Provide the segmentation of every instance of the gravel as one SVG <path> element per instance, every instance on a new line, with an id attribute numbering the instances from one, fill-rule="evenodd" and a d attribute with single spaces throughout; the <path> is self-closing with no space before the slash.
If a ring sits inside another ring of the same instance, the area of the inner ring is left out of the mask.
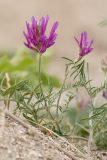
<path id="1" fill-rule="evenodd" d="M 71 158 L 67 157 L 64 153 L 59 151 L 54 145 L 53 146 L 50 140 L 52 138 L 48 136 L 43 134 L 39 129 L 35 128 L 35 132 L 36 131 L 34 136 L 27 134 L 27 130 L 22 126 L 13 120 L 7 117 L 8 118 L 4 118 L 4 115 L 0 113 L 0 160 L 71 160 Z M 57 140 L 52 139 L 55 141 Z"/>

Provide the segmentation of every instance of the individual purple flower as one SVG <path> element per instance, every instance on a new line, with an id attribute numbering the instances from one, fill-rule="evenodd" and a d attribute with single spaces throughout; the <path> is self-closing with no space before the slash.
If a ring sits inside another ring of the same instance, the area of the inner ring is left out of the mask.
<path id="1" fill-rule="evenodd" d="M 46 35 L 46 30 L 49 19 L 49 16 L 47 16 L 45 17 L 47 18 L 43 17 L 38 21 L 34 18 L 36 17 L 32 17 L 32 21 L 30 25 L 27 21 L 26 24 L 27 30 L 26 34 L 24 31 L 24 35 L 26 39 L 26 42 L 24 42 L 25 46 L 41 54 L 43 54 L 47 49 L 48 48 L 52 46 L 53 45 L 54 45 L 56 38 L 57 37 L 56 30 L 58 26 L 58 22 L 56 21 L 53 25 L 49 34 L 49 36 Z"/>
<path id="2" fill-rule="evenodd" d="M 75 37 L 74 37 L 80 49 L 80 51 L 79 56 L 82 57 L 90 53 L 93 49 L 93 40 L 88 40 L 87 32 L 82 32 L 81 35 L 80 39 L 78 39 Z"/>

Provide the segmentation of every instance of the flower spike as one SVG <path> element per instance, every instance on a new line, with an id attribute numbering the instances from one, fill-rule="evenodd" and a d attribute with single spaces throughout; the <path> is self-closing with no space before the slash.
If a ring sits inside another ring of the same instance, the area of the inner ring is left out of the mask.
<path id="1" fill-rule="evenodd" d="M 80 39 L 78 39 L 75 37 L 74 37 L 78 45 L 80 50 L 79 55 L 81 57 L 82 57 L 90 53 L 93 49 L 93 43 L 94 41 L 93 40 L 89 41 L 88 39 L 87 32 L 82 32 L 81 35 Z"/>
<path id="2" fill-rule="evenodd" d="M 34 16 L 32 17 L 32 21 L 30 25 L 27 21 L 26 24 L 27 32 L 24 32 L 24 36 L 26 40 L 26 42 L 24 42 L 25 46 L 28 48 L 40 53 L 41 54 L 43 54 L 47 49 L 48 48 L 55 44 L 55 41 L 57 37 L 56 30 L 58 26 L 58 22 L 56 21 L 53 25 L 51 30 L 49 36 L 46 35 L 46 30 L 49 19 L 49 16 L 43 17 L 38 21 L 36 20 Z"/>

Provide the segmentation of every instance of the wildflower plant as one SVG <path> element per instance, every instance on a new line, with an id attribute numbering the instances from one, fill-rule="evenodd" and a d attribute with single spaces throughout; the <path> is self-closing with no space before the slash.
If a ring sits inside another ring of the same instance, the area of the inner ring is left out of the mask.
<path id="1" fill-rule="evenodd" d="M 87 32 L 82 32 L 79 39 L 75 37 L 75 39 L 79 48 L 79 52 L 77 55 L 78 58 L 73 60 L 66 57 L 62 57 L 66 64 L 65 71 L 65 75 L 62 84 L 58 89 L 54 88 L 51 81 L 49 81 L 47 87 L 44 87 L 43 83 L 43 79 L 41 77 L 41 73 L 42 57 L 45 53 L 49 47 L 53 46 L 56 41 L 57 35 L 56 31 L 58 26 L 58 22 L 54 22 L 48 37 L 46 31 L 49 18 L 48 16 L 42 17 L 38 22 L 33 16 L 31 23 L 26 22 L 27 31 L 24 33 L 25 41 L 24 43 L 26 47 L 33 51 L 33 54 L 38 54 L 39 57 L 38 62 L 38 75 L 35 75 L 34 81 L 38 76 L 38 82 L 36 81 L 32 86 L 32 81 L 27 79 L 20 81 L 15 81 L 12 83 L 6 75 L 1 83 L 1 97 L 4 101 L 9 102 L 8 105 L 13 101 L 15 102 L 16 106 L 15 111 L 14 109 L 14 114 L 20 113 L 26 120 L 34 126 L 42 126 L 51 130 L 57 134 L 61 136 L 66 136 L 67 138 L 71 138 L 77 135 L 77 138 L 83 139 L 83 138 L 87 141 L 89 157 L 91 153 L 91 146 L 96 143 L 99 146 L 103 144 L 98 141 L 100 134 L 106 134 L 107 128 L 101 132 L 101 126 L 104 128 L 107 118 L 106 114 L 107 112 L 107 103 L 102 104 L 99 106 L 96 99 L 99 93 L 102 93 L 102 97 L 106 99 L 107 95 L 107 81 L 106 77 L 100 86 L 94 86 L 90 78 L 89 69 L 89 64 L 86 62 L 85 57 L 86 55 L 91 54 L 94 49 L 93 44 L 94 43 L 93 39 L 89 41 L 89 36 Z M 83 99 L 78 98 L 78 94 L 82 87 L 88 94 L 88 99 L 86 102 L 86 98 L 84 95 Z M 107 62 L 103 61 L 102 71 L 105 71 Z M 33 66 L 33 70 L 37 69 L 37 63 Z M 30 71 L 29 76 L 30 78 Z"/>

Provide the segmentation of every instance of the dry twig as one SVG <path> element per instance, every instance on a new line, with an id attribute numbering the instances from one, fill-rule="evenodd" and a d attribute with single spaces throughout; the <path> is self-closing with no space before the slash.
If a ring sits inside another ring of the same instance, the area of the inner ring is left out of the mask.
<path id="1" fill-rule="evenodd" d="M 27 123 L 24 122 L 20 119 L 8 111 L 5 111 L 5 115 L 11 118 L 23 126 L 27 129 L 28 133 L 34 135 L 35 134 L 35 130 L 32 130 L 32 126 L 31 128 Z M 77 152 L 81 154 L 82 157 L 86 159 L 86 158 L 82 152 L 80 151 L 74 146 L 68 142 L 68 141 L 61 137 L 57 134 L 51 130 L 39 124 L 36 124 L 35 122 L 35 124 L 51 133 L 55 136 L 59 138 L 70 146 L 71 146 L 71 148 L 76 150 Z M 80 160 L 76 157 L 75 157 L 73 153 L 69 152 L 66 150 L 57 145 L 54 141 L 51 140 L 52 144 L 59 150 L 69 157 L 70 158 L 72 158 L 72 160 Z"/>

